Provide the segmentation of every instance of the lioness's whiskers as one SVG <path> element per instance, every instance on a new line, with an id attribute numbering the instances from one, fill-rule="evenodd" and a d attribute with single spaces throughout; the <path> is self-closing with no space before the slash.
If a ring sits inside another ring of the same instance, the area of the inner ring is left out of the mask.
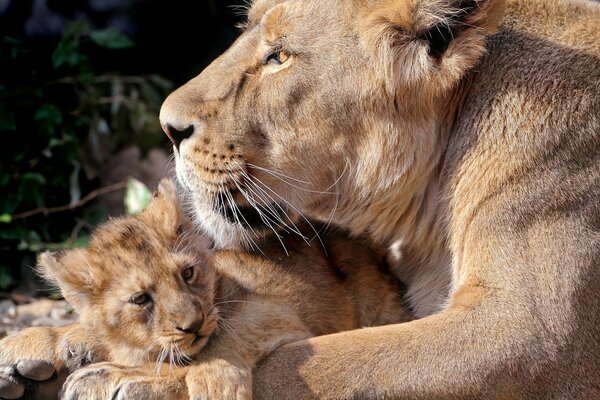
<path id="1" fill-rule="evenodd" d="M 294 178 L 281 173 L 273 170 L 258 166 L 254 164 L 248 163 L 245 164 L 249 166 L 249 167 L 269 173 L 287 178 L 297 182 L 302 183 L 309 185 L 310 185 L 310 182 L 305 181 Z"/>
<path id="2" fill-rule="evenodd" d="M 277 206 L 280 210 L 290 221 L 293 225 L 293 221 L 289 217 L 285 211 L 276 201 L 253 182 L 251 178 L 248 174 L 244 172 L 242 176 L 247 189 L 253 193 L 256 197 L 262 201 L 276 219 L 278 219 L 286 228 L 291 230 L 302 236 L 302 235 L 298 228 L 294 226 L 295 230 L 287 224 L 280 216 L 275 209 L 273 205 Z"/>
<path id="3" fill-rule="evenodd" d="M 278 240 L 282 246 L 287 256 L 289 256 L 287 249 L 281 238 L 281 236 L 271 224 L 262 211 L 256 205 L 252 200 L 248 198 L 247 194 L 242 190 L 238 183 L 234 179 L 234 182 L 237 188 L 248 201 L 254 209 L 258 212 L 259 216 L 264 223 L 273 231 Z M 231 193 L 228 192 L 228 195 L 231 196 Z M 242 217 L 244 218 L 242 213 Z M 250 226 L 247 222 L 246 223 Z"/>
<path id="4" fill-rule="evenodd" d="M 320 230 L 319 233 L 321 234 L 325 232 L 328 228 L 330 225 L 337 210 L 339 203 L 339 190 L 336 190 L 335 204 L 326 221 L 326 222 Z M 340 175 L 333 184 L 335 186 L 338 184 L 346 172 L 350 163 L 346 162 L 344 169 Z"/>
<path id="5" fill-rule="evenodd" d="M 264 214 L 264 217 L 269 219 L 269 221 L 274 223 L 281 228 L 287 233 L 289 231 L 285 228 L 290 228 L 285 225 L 285 223 L 281 224 L 278 220 L 282 222 L 280 218 L 275 211 L 264 198 L 259 197 L 261 196 L 256 195 L 257 198 L 263 202 L 265 207 L 269 214 L 269 215 Z M 237 188 L 248 201 L 253 208 L 255 208 L 263 220 L 262 215 L 263 215 L 259 207 L 260 205 L 255 201 L 254 196 L 251 196 L 242 189 L 241 186 L 236 183 Z M 250 186 L 246 185 L 246 189 L 252 192 L 251 194 L 256 194 L 251 188 Z M 271 215 L 271 217 L 268 216 Z"/>
<path id="6" fill-rule="evenodd" d="M 177 252 L 180 250 L 179 248 L 188 238 L 191 234 L 194 234 L 194 228 L 190 228 L 178 236 L 176 242 L 175 241 L 174 251 Z M 185 251 L 185 250 L 186 249 L 182 250 Z"/>
<path id="7" fill-rule="evenodd" d="M 297 227 L 292 219 L 287 213 L 286 211 L 275 199 L 253 182 L 250 176 L 244 173 L 245 182 L 248 187 L 252 187 L 256 190 L 263 194 L 263 200 L 266 196 L 270 201 L 270 202 L 280 209 L 282 213 L 289 221 L 294 228 L 289 227 L 285 221 L 280 218 L 281 222 L 291 230 L 297 234 L 308 244 L 308 239 L 305 235 L 301 233 L 300 229 Z"/>
<path id="8" fill-rule="evenodd" d="M 274 217 L 282 223 L 286 227 L 302 237 L 305 242 L 309 244 L 308 238 L 302 234 L 299 228 L 295 224 L 292 218 L 287 213 L 285 209 L 270 195 L 252 181 L 252 178 L 246 171 L 243 164 L 236 162 L 236 166 L 242 171 L 242 177 L 247 188 L 253 193 L 274 213 Z M 275 210 L 272 205 L 275 205 L 289 221 L 293 227 L 293 228 L 288 225 Z M 251 167 L 253 164 L 248 163 Z"/>
<path id="9" fill-rule="evenodd" d="M 219 186 L 219 191 L 217 199 L 217 205 L 219 213 L 224 213 L 226 207 L 225 205 L 224 192 L 226 198 L 226 191 L 222 183 Z M 248 235 L 244 230 L 240 230 L 241 236 L 242 234 L 242 239 L 243 243 L 253 249 L 252 243 Z M 235 214 L 236 220 L 239 224 L 239 220 Z M 227 198 L 227 199 L 229 203 L 229 199 Z"/>
<path id="10" fill-rule="evenodd" d="M 252 231 L 255 236 L 258 236 L 254 230 L 250 225 L 243 215 L 239 210 L 233 198 L 231 193 L 228 191 L 223 191 L 222 189 L 221 193 L 224 193 L 226 198 L 232 209 L 233 215 L 240 227 L 244 227 L 243 226 L 239 218 L 240 215 Z M 249 240 L 248 245 L 255 245 L 258 250 L 262 252 L 256 242 L 252 239 L 250 235 L 246 235 L 245 229 L 241 229 L 240 232 Z"/>
<path id="11" fill-rule="evenodd" d="M 300 187 L 296 185 L 289 182 L 288 182 L 277 175 L 270 170 L 265 169 L 261 169 L 264 170 L 262 171 L 272 176 L 280 181 L 297 189 L 306 192 L 318 194 L 325 194 L 334 195 L 337 193 L 333 192 L 329 192 L 328 190 L 324 191 L 313 190 Z M 257 169 L 259 168 L 254 168 Z"/>
<path id="12" fill-rule="evenodd" d="M 326 254 L 327 254 L 326 248 L 319 234 L 310 221 L 299 211 L 297 207 L 294 206 L 266 185 L 258 178 L 254 177 L 257 183 L 259 184 L 279 198 L 280 200 L 284 202 L 303 218 L 314 232 L 316 237 L 319 241 Z"/>

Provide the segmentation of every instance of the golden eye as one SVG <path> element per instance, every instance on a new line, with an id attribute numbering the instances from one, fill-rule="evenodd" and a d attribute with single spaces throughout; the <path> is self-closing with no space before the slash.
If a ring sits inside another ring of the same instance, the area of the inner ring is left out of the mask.
<path id="1" fill-rule="evenodd" d="M 181 274 L 183 280 L 189 283 L 194 280 L 194 268 L 193 266 L 189 266 L 183 270 Z"/>
<path id="2" fill-rule="evenodd" d="M 269 65 L 280 65 L 286 62 L 290 57 L 289 53 L 283 50 L 279 50 L 279 51 L 269 54 L 265 59 L 264 64 Z"/>
<path id="3" fill-rule="evenodd" d="M 152 301 L 152 298 L 148 293 L 142 292 L 133 295 L 130 300 L 131 303 L 141 306 L 144 306 L 148 304 Z"/>

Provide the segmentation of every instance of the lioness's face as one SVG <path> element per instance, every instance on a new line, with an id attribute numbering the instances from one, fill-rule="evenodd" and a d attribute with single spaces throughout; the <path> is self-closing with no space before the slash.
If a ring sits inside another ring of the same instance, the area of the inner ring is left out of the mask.
<path id="1" fill-rule="evenodd" d="M 495 30 L 501 18 L 504 1 L 374 0 L 297 0 L 293 1 L 255 0 L 249 11 L 248 26 L 232 47 L 195 78 L 169 96 L 161 109 L 161 124 L 174 145 L 177 175 L 193 204 L 198 223 L 223 247 L 251 241 L 256 229 L 278 229 L 295 230 L 292 214 L 302 212 L 316 218 L 328 218 L 356 232 L 370 232 L 375 239 L 385 241 L 401 219 L 414 220 L 420 202 L 441 158 L 456 101 L 452 93 L 458 82 L 485 51 L 486 36 Z"/>
<path id="2" fill-rule="evenodd" d="M 339 189 L 355 154 L 363 146 L 364 114 L 374 105 L 362 102 L 368 93 L 363 88 L 376 86 L 375 79 L 369 72 L 369 63 L 362 53 L 357 35 L 347 31 L 356 11 L 349 2 L 258 0 L 249 12 L 248 26 L 228 51 L 212 63 L 203 73 L 169 96 L 161 109 L 161 121 L 166 132 L 173 141 L 178 179 L 191 195 L 198 221 L 215 239 L 219 246 L 232 246 L 241 241 L 250 241 L 254 230 L 273 228 L 293 229 L 294 214 L 300 210 L 325 216 L 334 209 Z"/>

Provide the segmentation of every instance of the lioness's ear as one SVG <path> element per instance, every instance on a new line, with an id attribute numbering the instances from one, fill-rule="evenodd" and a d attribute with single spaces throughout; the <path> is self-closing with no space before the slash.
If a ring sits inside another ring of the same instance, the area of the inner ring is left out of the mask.
<path id="1" fill-rule="evenodd" d="M 41 276 L 48 282 L 57 286 L 60 290 L 65 299 L 69 301 L 74 308 L 79 311 L 90 303 L 91 298 L 93 294 L 94 283 L 90 269 L 86 260 L 85 252 L 82 248 L 73 250 L 59 251 L 53 252 L 47 251 L 39 255 L 37 262 L 37 272 Z"/>
<path id="2" fill-rule="evenodd" d="M 503 17 L 505 8 L 505 0 L 382 0 L 377 2 L 370 8 L 366 8 L 361 12 L 360 27 L 363 41 L 368 50 L 375 51 L 374 57 L 378 59 L 381 73 L 387 78 L 386 87 L 394 92 L 403 86 L 415 86 L 421 89 L 430 89 L 434 91 L 443 91 L 453 86 L 471 68 L 477 63 L 485 51 L 486 37 L 496 31 Z"/>
<path id="3" fill-rule="evenodd" d="M 169 234 L 175 234 L 182 221 L 182 217 L 174 180 L 167 178 L 160 180 L 157 191 L 154 194 L 147 208 L 142 212 L 141 217 L 151 226 L 157 228 L 162 229 Z"/>

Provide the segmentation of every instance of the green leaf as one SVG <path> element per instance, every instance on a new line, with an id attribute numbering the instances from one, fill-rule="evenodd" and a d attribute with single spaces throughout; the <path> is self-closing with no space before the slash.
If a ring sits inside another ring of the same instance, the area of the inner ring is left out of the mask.
<path id="1" fill-rule="evenodd" d="M 58 127 L 62 124 L 63 120 L 63 116 L 61 111 L 56 105 L 50 104 L 44 104 L 34 113 L 34 120 L 41 122 L 41 127 L 44 132 L 51 134 L 55 132 Z"/>
<path id="2" fill-rule="evenodd" d="M 3 223 L 10 223 L 12 220 L 12 218 L 10 214 L 1 214 L 0 217 L 0 222 Z"/>
<path id="3" fill-rule="evenodd" d="M 80 37 L 89 31 L 89 25 L 84 21 L 75 21 L 66 27 L 62 38 L 52 56 L 52 66 L 56 69 L 65 64 L 71 66 L 76 66 L 86 61 L 87 57 L 81 54 L 77 51 L 80 43 Z"/>
<path id="4" fill-rule="evenodd" d="M 95 31 L 90 34 L 91 40 L 97 44 L 97 45 L 111 49 L 119 49 L 131 47 L 134 45 L 133 41 L 123 33 L 116 29 L 111 27 L 103 30 Z"/>
<path id="5" fill-rule="evenodd" d="M 134 178 L 129 178 L 128 181 L 124 201 L 127 214 L 131 215 L 135 215 L 140 213 L 148 204 L 152 196 L 151 192 L 143 183 L 139 181 Z"/>

